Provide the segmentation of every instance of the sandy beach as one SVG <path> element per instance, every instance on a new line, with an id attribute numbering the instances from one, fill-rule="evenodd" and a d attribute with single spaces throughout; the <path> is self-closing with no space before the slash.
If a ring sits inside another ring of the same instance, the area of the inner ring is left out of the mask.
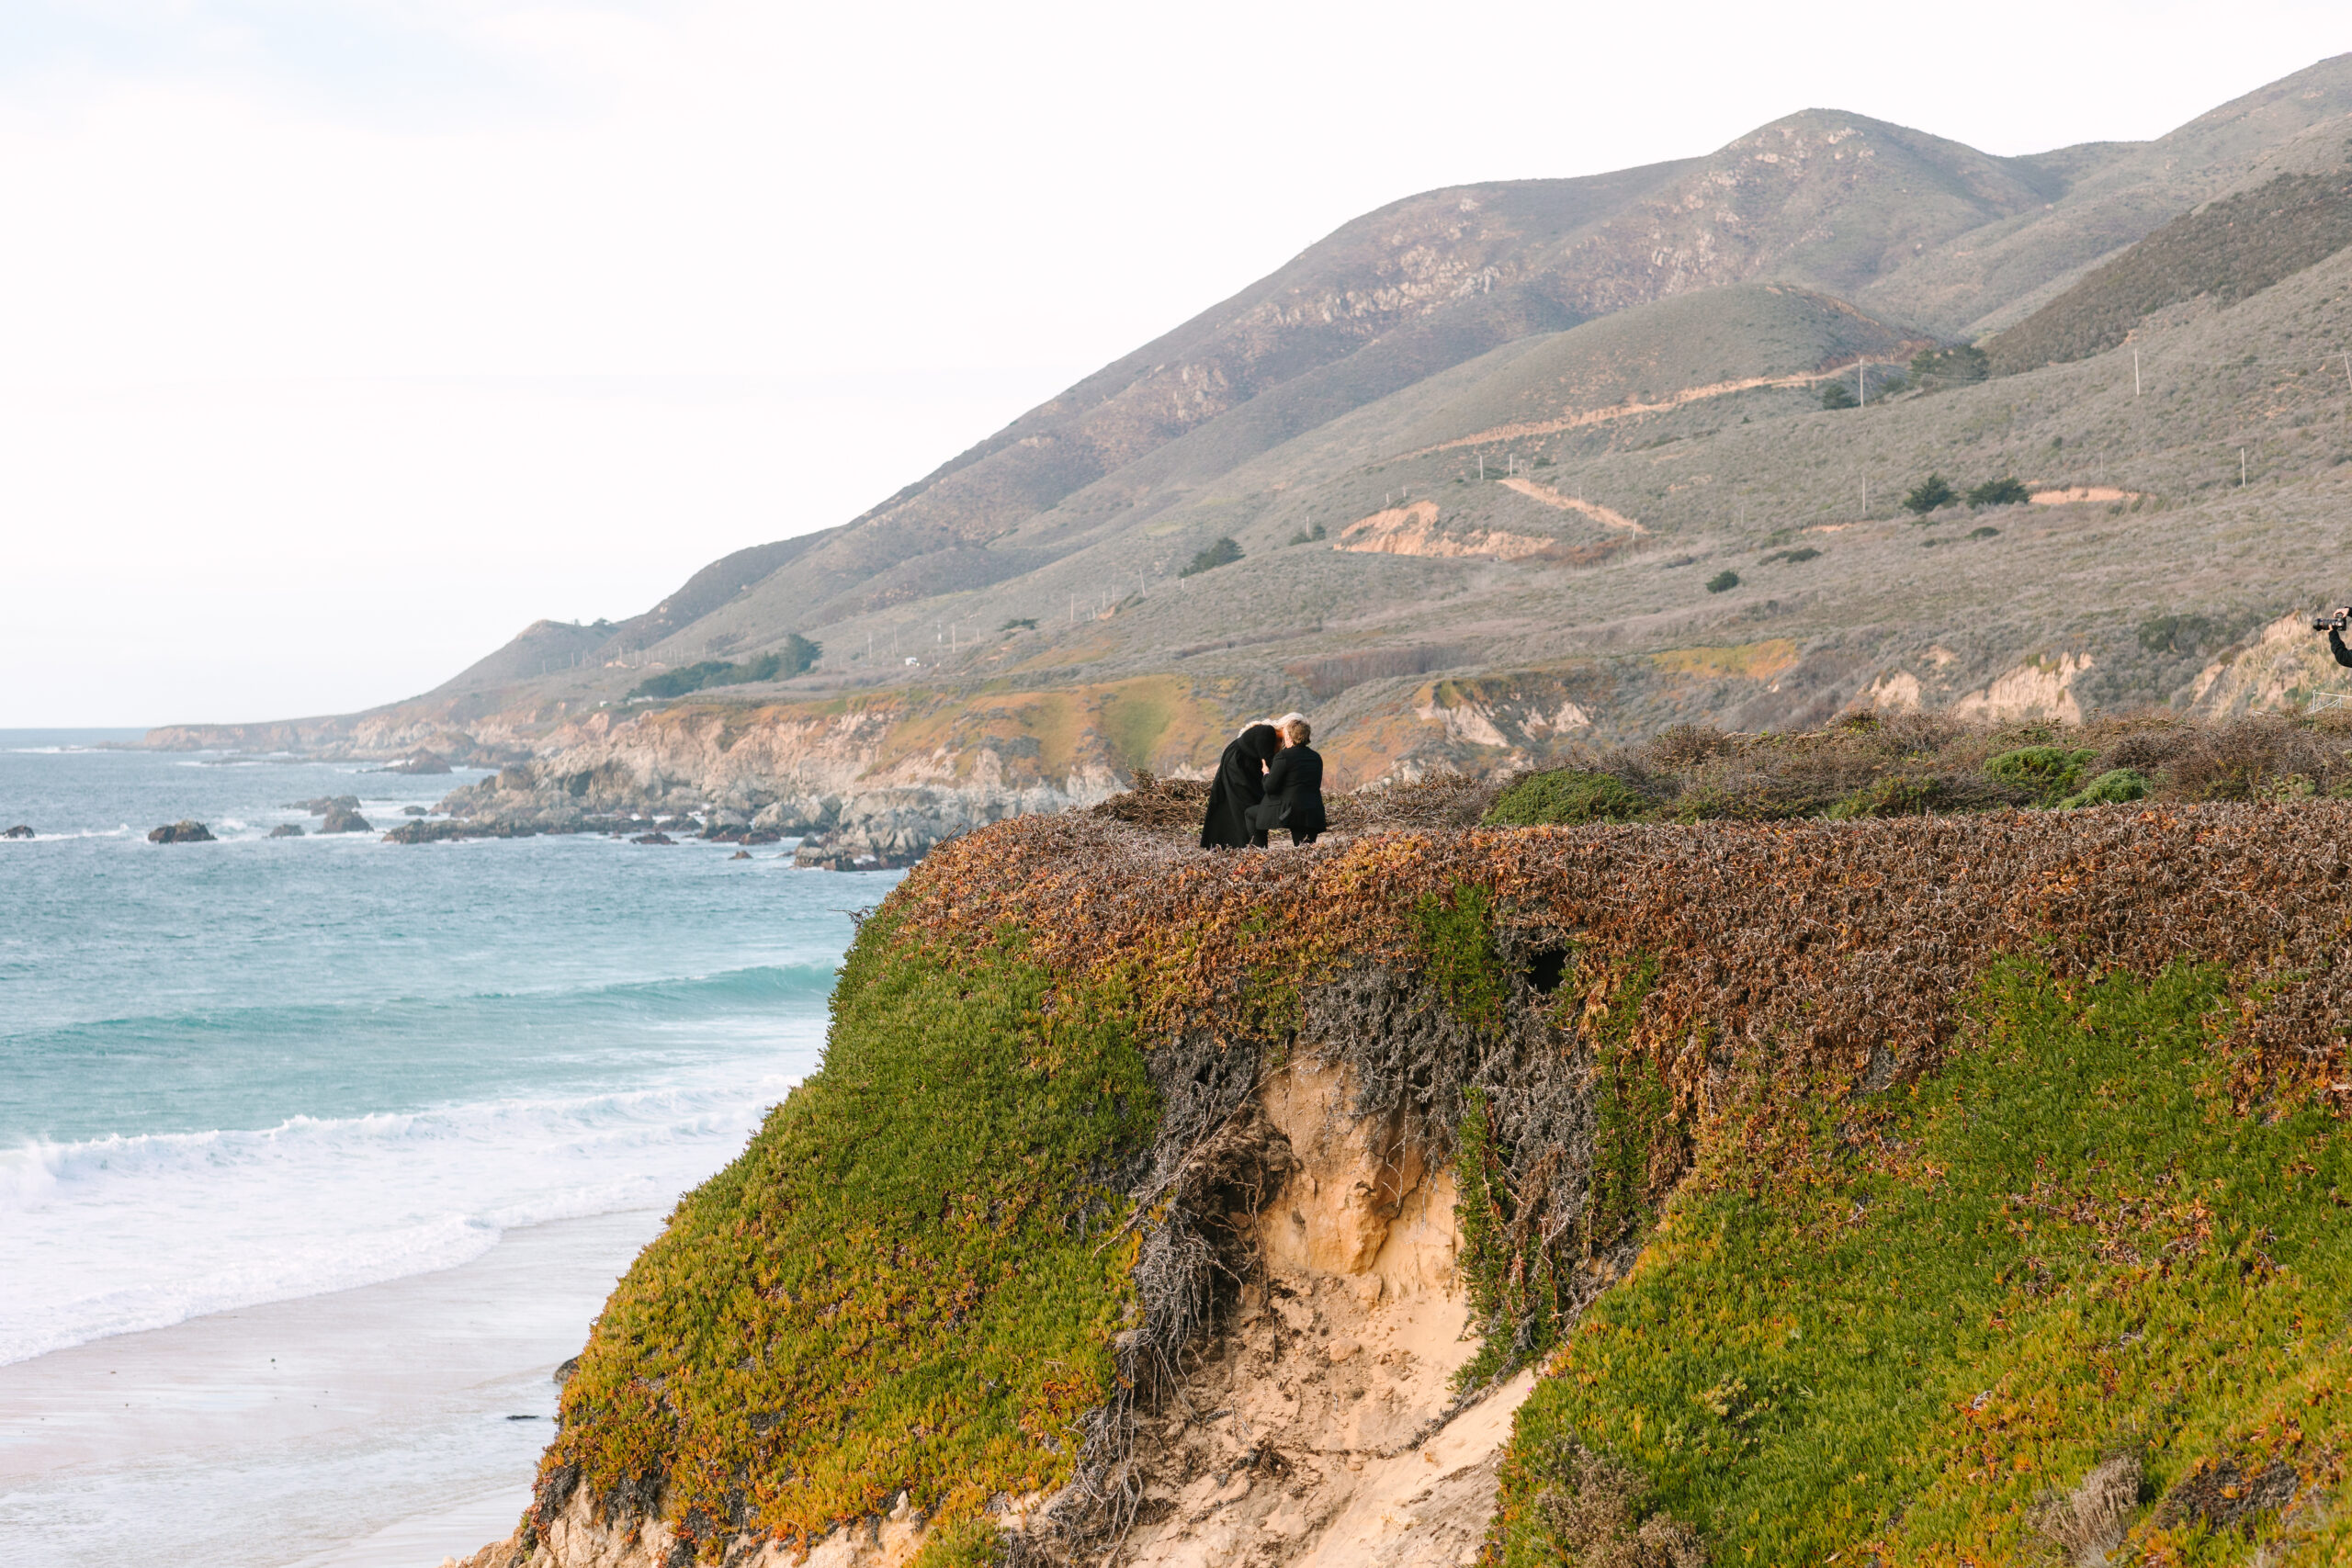
<path id="1" fill-rule="evenodd" d="M 37 1568 L 153 1561 L 185 1568 L 427 1568 L 506 1533 L 526 1499 L 535 1457 L 551 1435 L 554 1366 L 577 1351 L 612 1282 L 661 1225 L 660 1212 L 642 1210 L 513 1230 L 483 1256 L 461 1267 L 368 1287 L 202 1317 L 164 1330 L 116 1337 L 0 1368 L 0 1559 Z"/>

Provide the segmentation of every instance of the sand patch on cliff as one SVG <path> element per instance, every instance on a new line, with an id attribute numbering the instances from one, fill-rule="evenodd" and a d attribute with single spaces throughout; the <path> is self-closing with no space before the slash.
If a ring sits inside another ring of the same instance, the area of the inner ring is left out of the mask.
<path id="1" fill-rule="evenodd" d="M 2141 500 L 2141 493 L 2106 486 L 2075 486 L 2035 491 L 2030 497 L 2030 502 L 2038 505 L 2060 505 L 2090 502 L 2113 502 Z"/>
<path id="2" fill-rule="evenodd" d="M 1386 508 L 1342 527 L 1335 548 L 1349 552 L 1452 558 L 1484 557 L 1506 560 L 1522 559 L 1554 550 L 1555 540 L 1483 528 L 1460 536 L 1446 534 L 1439 525 L 1440 507 L 1432 501 L 1419 501 L 1404 507 Z"/>
<path id="3" fill-rule="evenodd" d="M 1144 1493 L 1132 1526 L 1117 1540 L 1091 1542 L 1083 1560 L 1129 1568 L 1437 1568 L 1475 1560 L 1496 1503 L 1498 1468 L 1516 1409 L 1534 1388 L 1532 1371 L 1464 1400 L 1452 1391 L 1453 1374 L 1477 1351 L 1458 1276 L 1453 1179 L 1383 1121 L 1352 1115 L 1353 1086 L 1343 1069 L 1298 1063 L 1266 1082 L 1257 1102 L 1275 1143 L 1287 1145 L 1289 1175 L 1256 1213 L 1257 1268 L 1172 1393 L 1139 1421 L 1134 1458 Z M 634 1537 L 595 1520 L 587 1496 L 577 1494 L 533 1552 L 514 1536 L 450 1568 L 661 1568 L 672 1547 L 667 1525 L 650 1521 Z M 905 1568 L 926 1540 L 926 1522 L 901 1495 L 889 1514 L 833 1532 L 806 1557 L 807 1568 Z M 742 1541 L 728 1556 L 729 1568 L 781 1568 L 797 1556 L 782 1544 Z M 999 1521 L 1011 1534 L 1051 1499 L 1016 1499 Z"/>
<path id="4" fill-rule="evenodd" d="M 1261 1099 L 1267 1118 L 1289 1141 L 1295 1171 L 1258 1216 L 1261 1270 L 1181 1389 L 1147 1424 L 1138 1443 L 1145 1494 L 1137 1522 L 1109 1560 L 1136 1568 L 1204 1568 L 1223 1564 L 1454 1564 L 1475 1558 L 1495 1505 L 1497 1465 L 1516 1408 L 1533 1386 L 1528 1373 L 1458 1408 L 1450 1380 L 1476 1350 L 1457 1276 L 1453 1179 L 1378 1122 L 1351 1117 L 1351 1085 L 1339 1070 L 1298 1066 L 1273 1079 Z"/>

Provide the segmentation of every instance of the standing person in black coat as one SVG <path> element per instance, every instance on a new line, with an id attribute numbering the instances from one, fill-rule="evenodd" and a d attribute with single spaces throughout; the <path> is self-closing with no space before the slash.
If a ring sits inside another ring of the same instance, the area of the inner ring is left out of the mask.
<path id="1" fill-rule="evenodd" d="M 1277 827 L 1287 827 L 1294 844 L 1312 843 L 1329 825 L 1321 788 L 1324 761 L 1310 746 L 1311 728 L 1304 717 L 1290 715 L 1283 723 L 1283 748 L 1274 758 L 1263 780 L 1263 803 L 1250 815 L 1251 825 L 1260 829 L 1259 842 L 1263 845 L 1265 833 Z"/>
<path id="2" fill-rule="evenodd" d="M 1262 802 L 1264 766 L 1281 750 L 1281 736 L 1272 726 L 1252 725 L 1225 749 L 1211 787 L 1200 843 L 1201 848 L 1264 846 L 1264 833 L 1253 829 L 1248 818 L 1249 810 Z"/>

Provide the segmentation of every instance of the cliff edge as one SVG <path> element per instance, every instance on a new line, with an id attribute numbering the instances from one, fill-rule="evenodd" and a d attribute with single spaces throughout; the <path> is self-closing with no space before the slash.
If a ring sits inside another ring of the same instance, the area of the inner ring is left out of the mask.
<path id="1" fill-rule="evenodd" d="M 1274 854 L 1204 855 L 1110 811 L 1007 821 L 943 845 L 865 921 L 842 974 L 825 1066 L 775 1110 L 740 1160 L 687 1199 L 606 1303 L 571 1380 L 529 1515 L 473 1568 L 752 1562 L 1612 1562 L 2086 1561 L 2130 1547 L 2150 1562 L 2332 1562 L 2352 1543 L 2352 1514 L 2336 1506 L 2352 1431 L 2352 1236 L 2344 1230 L 2352 1020 L 2352 805 L 2306 798 L 1829 822 L 1417 830 L 1367 818 L 1341 841 Z"/>

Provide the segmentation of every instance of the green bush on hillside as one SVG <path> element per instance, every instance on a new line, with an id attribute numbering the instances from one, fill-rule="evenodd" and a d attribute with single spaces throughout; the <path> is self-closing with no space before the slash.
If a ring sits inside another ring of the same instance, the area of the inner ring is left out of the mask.
<path id="1" fill-rule="evenodd" d="M 814 667 L 822 651 L 820 644 L 792 633 L 782 650 L 773 651 L 747 662 L 705 661 L 655 674 L 626 693 L 626 699 L 677 697 L 707 688 L 788 678 Z"/>
<path id="2" fill-rule="evenodd" d="M 1824 815 L 1831 820 L 1851 820 L 1929 814 L 1950 801 L 1950 791 L 1941 780 L 1932 777 L 1896 776 L 1877 780 L 1860 788 L 1831 806 Z"/>
<path id="3" fill-rule="evenodd" d="M 1940 474 L 1931 473 L 1928 478 L 1916 486 L 1904 496 L 1901 504 L 1915 514 L 1923 516 L 1957 500 L 1959 496 Z"/>
<path id="4" fill-rule="evenodd" d="M 1978 987 L 1966 1044 L 1939 1075 L 1857 1099 L 1840 1083 L 1812 1098 L 1724 1109 L 1754 1135 L 1724 1140 L 1677 1194 L 1633 1274 L 1589 1307 L 1516 1418 L 1487 1560 L 1512 1568 L 1562 1562 L 1581 1454 L 1620 1468 L 1646 1512 L 1702 1534 L 1713 1562 L 1943 1562 L 1964 1540 L 1982 1562 L 2055 1561 L 2044 1503 L 2120 1452 L 2143 1463 L 2152 1506 L 2132 1500 L 2132 1540 L 2113 1562 L 2237 1562 L 2274 1529 L 2278 1505 L 2331 1470 L 2352 1394 L 2352 1237 L 2336 1205 L 2352 1183 L 2352 1144 L 2323 1105 L 2293 1101 L 2233 1110 L 2230 1061 L 2211 1049 L 2211 1023 L 2229 995 L 2217 970 L 2179 965 L 2154 980 L 2059 981 L 2034 964 L 2009 959 Z M 2263 1505 L 2246 1501 L 2255 1474 L 2287 1476 Z"/>
<path id="5" fill-rule="evenodd" d="M 1841 410 L 1851 409 L 1857 406 L 1858 400 L 1853 391 L 1848 389 L 1841 381 L 1832 380 L 1824 385 L 1820 397 L 1821 406 L 1826 410 Z"/>
<path id="6" fill-rule="evenodd" d="M 2020 748 L 2002 753 L 1987 761 L 1984 771 L 1989 777 L 2030 792 L 2036 805 L 2050 807 L 2079 787 L 2083 772 L 2098 754 L 2090 749 L 2070 749 L 2042 745 Z"/>
<path id="7" fill-rule="evenodd" d="M 771 1113 L 741 1157 L 689 1195 L 611 1295 L 562 1398 L 562 1426 L 542 1465 L 541 1511 L 579 1484 L 596 1501 L 665 1510 L 706 1551 L 744 1527 L 809 1543 L 837 1525 L 880 1513 L 900 1488 L 944 1525 L 977 1515 L 989 1495 L 1056 1486 L 1071 1475 L 1082 1417 L 1109 1399 L 1115 1374 L 1112 1338 L 1135 1320 L 1132 1236 L 1113 1241 L 1127 1203 L 1118 1172 L 1153 1136 L 1158 1104 L 1123 995 L 1075 995 L 1023 960 L 1017 937 L 978 953 L 936 953 L 899 940 L 888 905 L 863 931 L 842 969 L 824 1066 Z"/>
<path id="8" fill-rule="evenodd" d="M 1910 362 L 1911 376 L 1925 387 L 1939 384 L 1960 384 L 1984 380 L 1989 373 L 1989 362 L 1984 350 L 1969 344 L 1919 352 Z"/>
<path id="9" fill-rule="evenodd" d="M 1243 559 L 1243 552 L 1238 543 L 1230 537 L 1221 537 L 1196 553 L 1189 564 L 1180 570 L 1179 577 L 1188 577 Z"/>
<path id="10" fill-rule="evenodd" d="M 1616 777 L 1604 773 L 1571 769 L 1559 769 L 1526 775 L 1510 785 L 1483 817 L 1485 824 L 1502 826 L 1572 826 L 1601 821 L 1624 821 L 1645 810 L 1649 803 Z"/>
<path id="11" fill-rule="evenodd" d="M 1736 571 L 1726 569 L 1711 577 L 1703 585 L 1709 593 L 1720 593 L 1739 586 L 1741 580 Z"/>
<path id="12" fill-rule="evenodd" d="M 2143 800 L 2148 793 L 2147 781 L 2136 771 L 2127 768 L 2117 768 L 2102 773 L 2082 789 L 2057 801 L 2054 806 L 2060 809 L 2073 809 L 2099 805 L 2130 803 Z"/>
<path id="13" fill-rule="evenodd" d="M 1984 481 L 1972 488 L 1966 494 L 1966 502 L 1973 510 L 1990 506 L 2004 506 L 2026 503 L 2030 498 L 2030 492 L 2023 483 L 2011 476 Z"/>

